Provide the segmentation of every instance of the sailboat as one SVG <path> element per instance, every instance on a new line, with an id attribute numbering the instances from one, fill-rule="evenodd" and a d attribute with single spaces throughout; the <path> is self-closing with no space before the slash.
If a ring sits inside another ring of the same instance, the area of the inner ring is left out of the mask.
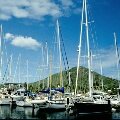
<path id="1" fill-rule="evenodd" d="M 52 89 L 51 87 L 52 77 L 51 73 L 52 74 L 51 72 L 52 68 L 52 56 L 50 56 L 50 73 L 49 82 L 50 92 L 49 90 L 50 93 L 48 98 L 49 98 L 47 102 L 48 103 L 46 107 L 46 110 L 57 111 L 65 110 L 66 108 L 65 109 L 66 101 L 62 96 L 63 93 L 60 92 L 64 92 L 62 76 L 62 65 L 61 50 L 60 37 L 59 24 L 58 19 L 56 23 L 57 29 L 57 37 L 59 48 L 60 63 L 60 86 L 61 87 L 57 88 Z M 52 92 L 56 92 L 54 91 L 58 92 L 53 95 L 52 96 Z"/>
<path id="2" fill-rule="evenodd" d="M 116 49 L 117 65 L 118 77 L 118 82 L 119 86 L 118 91 L 118 95 L 113 97 L 114 98 L 109 99 L 111 100 L 111 103 L 112 107 L 116 109 L 120 107 L 120 91 L 119 93 L 120 89 L 120 84 L 119 79 L 120 75 L 119 71 L 120 73 L 119 69 L 119 65 L 120 61 L 118 49 L 117 43 L 116 34 L 114 33 L 115 49 Z"/>
<path id="3" fill-rule="evenodd" d="M 78 49 L 78 56 L 77 69 L 76 80 L 75 93 L 75 97 L 77 95 L 78 83 L 79 69 L 80 64 L 81 50 L 82 44 L 83 32 L 84 16 L 85 18 L 85 23 L 86 33 L 86 37 L 87 41 L 86 39 L 87 43 L 87 53 L 88 67 L 88 71 L 89 75 L 88 73 L 89 88 L 89 97 L 86 98 L 84 97 L 87 101 L 87 99 L 91 101 L 92 101 L 93 97 L 92 99 L 93 87 L 92 73 L 91 70 L 91 56 L 90 47 L 89 40 L 88 25 L 88 20 L 87 11 L 86 0 L 83 0 L 82 15 L 81 24 L 80 35 L 80 39 Z"/>
<path id="4" fill-rule="evenodd" d="M 17 100 L 16 101 L 17 106 L 28 107 L 32 107 L 31 100 L 33 99 L 30 99 L 29 94 L 31 92 L 27 92 L 28 90 L 28 60 L 26 61 L 27 69 L 27 88 L 24 88 L 22 92 L 22 89 L 16 90 L 19 91 L 20 91 L 18 95 L 17 95 L 12 96 L 13 98 Z M 25 94 L 26 92 L 26 96 Z M 15 98 L 15 96 L 16 96 L 16 97 Z"/>
<path id="5" fill-rule="evenodd" d="M 77 118 L 81 118 L 81 115 L 84 119 L 84 116 L 89 115 L 93 115 L 93 114 L 97 116 L 107 115 L 105 116 L 111 118 L 111 108 L 110 101 L 106 104 L 102 104 L 94 103 L 93 96 L 93 79 L 91 67 L 91 58 L 92 56 L 90 48 L 89 36 L 88 27 L 89 29 L 88 23 L 87 4 L 87 0 L 83 0 L 82 15 L 81 25 L 80 34 L 80 39 L 78 49 L 78 57 L 77 72 L 76 79 L 75 94 L 75 98 L 77 94 L 78 84 L 78 78 L 80 62 L 81 52 L 81 48 L 83 36 L 83 25 L 85 25 L 86 38 L 87 44 L 87 52 L 88 68 L 88 74 L 89 88 L 88 97 L 83 96 L 85 101 L 84 103 L 80 98 L 80 101 L 79 102 L 75 101 L 74 105 L 73 114 L 75 113 L 77 117 Z M 85 23 L 84 21 L 85 19 Z"/>
<path id="6" fill-rule="evenodd" d="M 0 91 L 0 105 L 10 105 L 10 101 L 12 104 L 12 100 L 9 93 L 8 94 L 8 89 L 4 87 L 5 88 L 1 88 Z M 3 78 L 2 73 L 2 68 L 3 70 L 2 66 L 3 67 L 2 63 L 3 65 L 2 61 L 3 53 L 3 48 L 2 50 L 3 45 L 2 41 L 3 41 L 2 37 L 3 39 L 3 35 L 2 31 L 3 33 L 2 28 L 2 24 L 0 27 L 0 80 L 2 81 Z M 10 56 L 10 60 L 11 62 L 11 58 Z M 9 65 L 10 65 L 10 64 L 9 63 Z"/>
<path id="7" fill-rule="evenodd" d="M 35 104 L 43 104 L 47 101 L 43 100 L 37 98 L 39 97 L 34 97 L 34 99 L 32 99 L 31 95 L 29 94 L 31 94 L 29 90 L 28 89 L 28 60 L 26 61 L 27 69 L 27 88 L 26 88 L 22 91 L 20 90 L 22 89 L 18 90 L 21 91 L 19 92 L 20 94 L 18 96 L 17 94 L 15 98 L 15 96 L 11 96 L 15 99 L 16 97 L 17 99 L 16 102 L 17 106 L 24 107 L 32 107 L 34 103 Z M 21 94 L 20 92 L 21 92 L 24 94 L 22 96 Z M 17 98 L 21 98 L 22 99 L 19 99 Z"/>

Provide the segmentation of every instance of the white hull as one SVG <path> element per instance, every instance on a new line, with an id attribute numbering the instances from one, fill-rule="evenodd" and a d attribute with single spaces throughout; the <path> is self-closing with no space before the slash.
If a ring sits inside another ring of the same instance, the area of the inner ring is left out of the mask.
<path id="1" fill-rule="evenodd" d="M 65 109 L 65 104 L 63 103 L 64 104 L 60 104 L 56 103 L 58 104 L 54 103 L 50 103 L 52 104 L 49 104 L 48 108 L 53 109 Z"/>
<path id="2" fill-rule="evenodd" d="M 12 97 L 14 101 L 19 101 L 24 99 L 24 96 L 17 95 L 13 95 L 10 97 Z"/>
<path id="3" fill-rule="evenodd" d="M 5 100 L 4 102 L 4 100 L 0 100 L 0 105 L 10 105 L 10 101 Z"/>
<path id="4" fill-rule="evenodd" d="M 41 105 L 46 103 L 48 101 L 44 100 L 31 100 L 31 103 L 34 104 L 41 104 Z"/>
<path id="5" fill-rule="evenodd" d="M 120 101 L 118 100 L 111 100 L 111 104 L 114 105 L 120 105 Z"/>
<path id="6" fill-rule="evenodd" d="M 4 99 L 0 99 L 0 105 L 10 105 L 10 102 L 13 100 L 9 98 L 2 98 Z"/>
<path id="7" fill-rule="evenodd" d="M 32 104 L 30 102 L 24 101 L 16 101 L 17 106 L 26 107 L 32 107 Z"/>
<path id="8" fill-rule="evenodd" d="M 66 101 L 64 100 L 57 99 L 55 100 L 48 101 L 47 108 L 52 109 L 60 110 L 61 109 L 65 109 Z"/>

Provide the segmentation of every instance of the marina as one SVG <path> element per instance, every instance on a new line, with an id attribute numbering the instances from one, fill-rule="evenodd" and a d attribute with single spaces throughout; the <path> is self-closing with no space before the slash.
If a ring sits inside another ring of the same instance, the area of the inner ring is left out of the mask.
<path id="1" fill-rule="evenodd" d="M 5 14 L 0 15 L 0 20 L 1 24 L 0 29 L 0 119 L 72 119 L 113 120 L 120 120 L 120 73 L 119 69 L 120 67 L 119 34 L 109 30 L 109 34 L 113 33 L 112 43 L 109 38 L 105 42 L 96 37 L 96 31 L 94 25 L 98 22 L 94 23 L 94 17 L 93 13 L 99 17 L 95 10 L 98 7 L 96 2 L 87 0 L 81 0 L 81 2 L 73 2 L 73 0 L 65 1 L 62 0 L 57 2 L 49 0 L 32 2 L 32 1 L 25 0 L 24 2 L 10 2 L 7 4 L 2 0 L 3 7 L 0 11 Z M 21 26 L 5 28 L 10 19 L 16 21 L 16 24 L 21 24 Z M 67 18 L 71 18 L 72 15 L 75 15 L 70 20 L 72 24 L 70 25 L 64 24 Z M 9 5 L 13 6 L 14 10 L 9 12 Z M 102 30 L 99 35 L 104 36 L 104 32 Z M 71 34 L 63 38 L 67 32 Z M 103 7 L 109 7 L 104 2 Z M 70 42 L 70 36 L 72 36 L 72 45 Z M 73 12 L 68 11 L 71 9 L 77 10 Z M 48 27 L 42 26 L 42 22 Z M 33 37 L 27 37 L 26 34 L 30 35 Z M 110 0 L 110 5 L 114 1 Z M 7 12 L 3 12 L 7 7 Z M 19 35 L 22 31 L 24 35 Z M 77 27 L 72 28 L 73 24 Z M 48 26 L 47 20 L 50 21 Z M 8 22 L 4 22 L 5 18 Z M 33 22 L 28 22 L 29 19 Z M 22 17 L 21 21 L 18 20 Z M 104 17 L 108 17 L 105 14 Z M 71 20 L 74 19 L 74 22 Z"/>

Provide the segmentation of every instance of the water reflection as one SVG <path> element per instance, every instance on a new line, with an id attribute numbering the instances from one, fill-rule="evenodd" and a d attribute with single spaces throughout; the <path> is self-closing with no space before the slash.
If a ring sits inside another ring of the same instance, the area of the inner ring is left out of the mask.
<path id="1" fill-rule="evenodd" d="M 32 112 L 33 112 L 32 109 L 32 108 L 27 107 L 29 108 L 25 107 L 27 108 L 21 107 L 16 106 L 18 107 L 3 106 L 0 106 L 0 119 L 10 119 L 8 118 L 15 119 L 31 119 L 32 118 L 33 119 L 35 117 L 36 120 L 36 115 L 35 112 L 38 110 L 36 109 L 35 108 L 34 112 L 34 116 L 31 115 L 33 115 Z"/>
<path id="2" fill-rule="evenodd" d="M 8 106 L 0 106 L 0 119 L 39 119 L 43 120 L 50 119 L 72 119 L 68 116 L 66 116 L 65 112 L 59 112 L 51 113 L 47 113 L 43 110 L 38 109 L 40 108 L 35 108 L 34 110 L 30 107 L 24 107 L 26 108 L 22 107 L 17 107 L 19 106 L 14 107 L 10 106 L 12 107 Z M 116 120 L 120 119 L 120 113 L 113 113 L 113 114 L 112 116 L 114 120 Z"/>
<path id="3" fill-rule="evenodd" d="M 63 115 L 66 115 L 62 112 L 50 113 L 50 114 L 45 112 L 44 110 L 40 110 L 39 108 L 35 108 L 34 110 L 30 107 L 23 107 L 15 106 L 17 107 L 4 106 L 0 106 L 0 119 L 42 119 L 40 120 L 53 119 L 64 118 L 65 116 Z"/>

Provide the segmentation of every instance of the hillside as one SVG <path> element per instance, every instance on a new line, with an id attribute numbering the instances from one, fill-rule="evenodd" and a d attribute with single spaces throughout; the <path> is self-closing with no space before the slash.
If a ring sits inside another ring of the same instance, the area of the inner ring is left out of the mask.
<path id="1" fill-rule="evenodd" d="M 94 89 L 99 90 L 101 90 L 102 86 L 101 85 L 101 80 L 103 80 L 104 86 L 104 91 L 108 92 L 106 91 L 111 90 L 113 95 L 115 93 L 117 92 L 118 85 L 118 81 L 114 79 L 112 79 L 108 77 L 102 76 L 99 74 L 95 72 L 93 72 L 93 77 L 94 81 L 93 86 L 94 84 Z M 78 90 L 83 92 L 87 92 L 88 90 L 88 69 L 84 67 L 80 67 L 79 72 L 78 86 Z M 65 91 L 68 91 L 70 87 L 72 92 L 73 92 L 75 87 L 76 75 L 76 67 L 72 68 L 69 71 L 71 74 L 71 86 L 68 85 L 68 74 L 66 74 L 68 71 L 63 71 L 63 81 L 65 89 Z M 32 83 L 29 84 L 29 89 L 35 92 L 43 89 L 43 84 L 43 80 L 42 80 Z M 60 82 L 59 79 L 59 73 L 55 74 L 53 74 L 52 77 L 52 88 L 54 88 L 58 86 Z M 44 86 L 45 86 L 44 88 L 47 88 L 47 79 L 48 78 L 44 79 Z"/>

